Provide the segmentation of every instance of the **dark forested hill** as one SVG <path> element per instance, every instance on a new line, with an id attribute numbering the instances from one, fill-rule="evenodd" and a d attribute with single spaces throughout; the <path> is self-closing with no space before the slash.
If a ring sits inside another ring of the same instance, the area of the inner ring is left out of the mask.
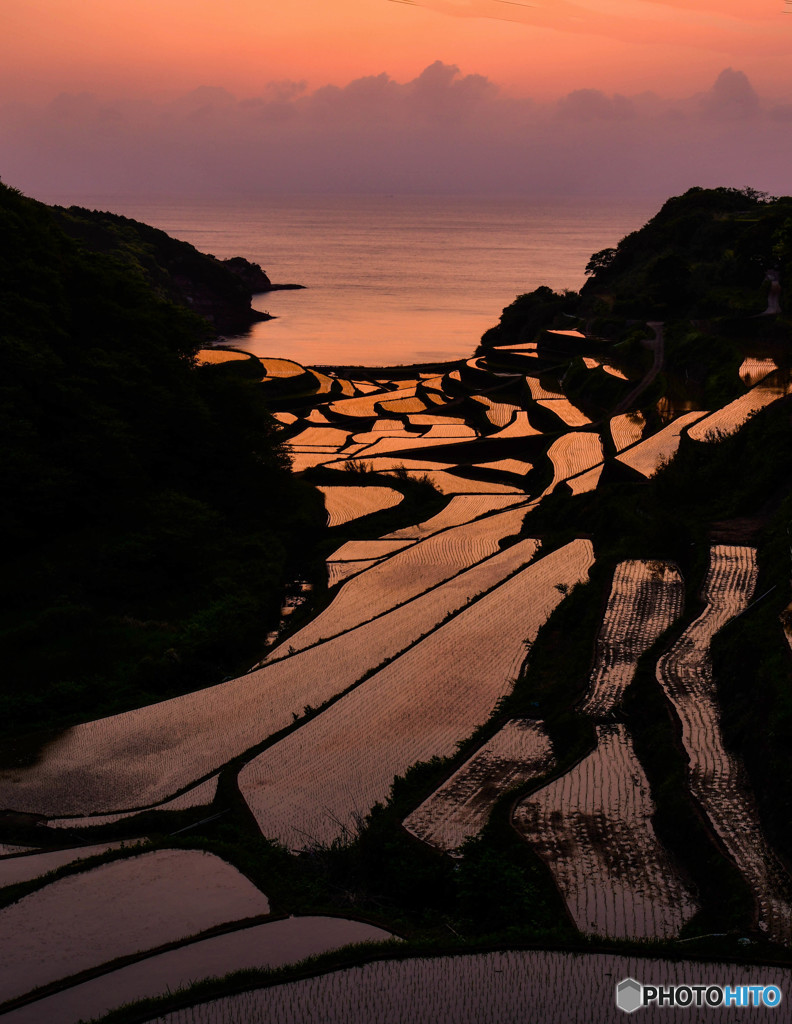
<path id="1" fill-rule="evenodd" d="M 592 276 L 581 291 L 584 305 L 593 311 L 597 308 L 626 316 L 662 319 L 669 317 L 714 317 L 762 312 L 767 304 L 767 271 L 779 272 L 787 282 L 792 272 L 792 197 L 770 197 L 750 189 L 693 189 L 669 200 L 644 227 L 622 239 L 617 247 L 594 254 L 586 270 Z"/>
<path id="2" fill-rule="evenodd" d="M 148 266 L 153 250 L 138 250 L 135 258 L 120 250 L 133 243 L 122 222 L 115 243 L 108 242 L 106 223 L 48 208 L 0 184 L 0 312 L 2 450 L 4 586 L 9 602 L 2 624 L 4 674 L 0 714 L 8 727 L 27 727 L 144 702 L 217 680 L 256 647 L 279 606 L 280 586 L 299 541 L 323 519 L 315 491 L 291 477 L 274 425 L 255 385 L 214 366 L 195 366 L 194 355 L 211 333 L 205 321 L 172 300 L 161 266 Z"/>
<path id="3" fill-rule="evenodd" d="M 171 237 L 163 231 L 123 216 L 76 207 L 56 208 L 51 211 L 56 223 L 66 234 L 93 251 L 110 256 L 144 275 L 156 293 L 201 315 L 216 332 L 241 333 L 257 320 L 269 319 L 268 315 L 251 309 L 251 297 L 254 292 L 266 291 L 273 287 L 266 274 L 259 266 L 240 257 L 222 261 L 199 251 L 188 243 Z"/>
<path id="4" fill-rule="evenodd" d="M 742 358 L 757 346 L 786 364 L 792 319 L 788 311 L 792 269 L 792 197 L 770 197 L 749 188 L 694 189 L 668 200 L 646 225 L 622 239 L 617 246 L 594 253 L 585 269 L 589 279 L 579 293 L 569 290 L 560 295 L 545 286 L 520 296 L 502 312 L 499 323 L 482 335 L 480 354 L 505 346 L 539 344 L 538 356 L 570 363 L 564 386 L 593 415 L 605 415 L 616 403 L 617 391 L 613 380 L 583 372 L 583 362 L 573 360 L 577 352 L 604 354 L 632 375 L 648 370 L 653 356 L 645 341 L 653 334 L 647 322 L 664 322 L 663 368 L 655 384 L 655 398 L 684 392 L 696 407 L 714 407 L 743 392 L 737 373 Z M 545 332 L 572 329 L 586 333 L 585 344 Z"/>
<path id="5" fill-rule="evenodd" d="M 760 314 L 767 307 L 774 275 L 783 287 L 792 280 L 792 197 L 769 197 L 750 189 L 717 188 L 713 189 L 692 188 L 680 196 L 669 199 L 646 225 L 622 239 L 617 246 L 594 253 L 586 269 L 589 278 L 579 294 L 571 291 L 560 295 L 545 287 L 517 298 L 503 313 L 500 324 L 489 330 L 482 339 L 483 347 L 530 342 L 541 329 L 570 327 L 571 316 L 584 320 L 607 337 L 618 338 L 628 320 L 710 319 Z"/>

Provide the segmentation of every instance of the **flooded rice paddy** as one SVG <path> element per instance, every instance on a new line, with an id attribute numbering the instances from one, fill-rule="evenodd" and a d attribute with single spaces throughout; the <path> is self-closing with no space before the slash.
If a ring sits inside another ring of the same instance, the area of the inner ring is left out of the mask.
<path id="1" fill-rule="evenodd" d="M 324 643 L 284 657 L 238 679 L 151 706 L 74 728 L 46 750 L 43 760 L 23 775 L 28 807 L 46 815 L 50 807 L 70 808 L 75 813 L 99 812 L 146 799 L 153 804 L 188 784 L 197 769 L 204 776 L 294 721 L 308 704 L 315 708 L 346 690 L 387 658 L 393 658 L 432 629 L 452 611 L 466 606 L 473 598 L 531 560 L 538 546 L 535 540 L 515 544 L 441 586 L 420 595 L 415 603 L 407 604 Z M 17 800 L 23 799 L 20 784 Z"/>
<path id="2" fill-rule="evenodd" d="M 436 533 L 414 544 L 406 540 L 362 541 L 344 545 L 345 558 L 336 551 L 333 560 L 340 561 L 384 555 L 396 548 L 402 548 L 365 574 L 346 584 L 328 608 L 288 640 L 289 651 L 297 651 L 339 635 L 367 620 L 382 614 L 442 583 L 499 550 L 500 541 L 518 533 L 525 512 L 516 507 L 461 526 Z M 274 658 L 286 652 L 275 649 Z"/>
<path id="3" fill-rule="evenodd" d="M 397 553 L 412 544 L 409 539 L 400 540 L 383 538 L 379 539 L 354 540 L 346 542 L 328 557 L 327 562 L 336 562 L 357 561 L 364 558 L 372 558 L 381 559 Z"/>
<path id="4" fill-rule="evenodd" d="M 700 411 L 692 411 L 683 414 L 657 433 L 620 452 L 617 459 L 648 478 L 652 476 L 678 451 L 681 434 L 689 427 L 689 436 L 695 436 L 690 432 L 695 428 L 689 426 L 701 420 L 706 414 Z"/>
<path id="5" fill-rule="evenodd" d="M 724 745 L 717 694 L 713 678 L 709 649 L 712 638 L 717 631 L 746 608 L 754 592 L 757 573 L 755 549 L 748 547 L 716 545 L 711 548 L 709 569 L 702 592 L 705 610 L 658 662 L 657 676 L 674 707 L 681 726 L 681 738 L 689 761 L 688 772 L 690 789 L 751 889 L 757 904 L 759 926 L 777 941 L 788 943 L 792 937 L 792 911 L 788 876 L 764 838 L 755 803 L 741 760 Z"/>
<path id="6" fill-rule="evenodd" d="M 0 858 L 11 856 L 15 856 L 19 854 L 31 851 L 37 849 L 34 847 L 25 846 L 16 844 L 0 843 Z"/>
<path id="7" fill-rule="evenodd" d="M 443 510 L 424 522 L 403 528 L 386 535 L 387 539 L 422 539 L 440 531 L 465 524 L 493 512 L 521 504 L 525 504 L 525 497 L 518 495 L 513 496 L 481 494 L 453 495 Z"/>
<path id="8" fill-rule="evenodd" d="M 570 488 L 573 495 L 587 493 L 596 490 L 603 470 L 603 465 L 598 465 L 591 469 L 572 477 L 563 482 Z"/>
<path id="9" fill-rule="evenodd" d="M 681 879 L 655 835 L 651 820 L 654 810 L 648 784 L 624 724 L 599 725 L 595 751 L 560 778 L 518 804 L 513 815 L 514 826 L 550 868 L 579 931 L 604 937 L 658 939 L 675 937 L 697 908 L 696 901 Z"/>
<path id="10" fill-rule="evenodd" d="M 111 824 L 132 817 L 144 811 L 153 810 L 167 812 L 178 811 L 210 805 L 214 801 L 218 785 L 218 777 L 214 776 L 206 781 L 188 789 L 177 796 L 156 805 L 115 814 L 65 818 L 52 818 L 47 821 L 47 827 L 59 829 L 83 829 Z"/>
<path id="11" fill-rule="evenodd" d="M 270 912 L 267 897 L 233 867 L 214 855 L 197 851 L 159 850 L 116 861 L 50 883 L 0 911 L 0 933 L 14 940 L 0 944 L 0 1002 L 120 957 L 179 940 L 218 925 Z"/>
<path id="12" fill-rule="evenodd" d="M 689 432 L 691 439 L 709 444 L 736 432 L 757 412 L 788 394 L 792 386 L 788 374 L 777 371 L 761 378 L 759 382 L 749 391 L 721 409 L 714 412 L 694 425 Z"/>
<path id="13" fill-rule="evenodd" d="M 331 917 L 291 917 L 245 928 L 186 944 L 160 954 L 156 954 L 88 981 L 68 987 L 55 994 L 28 1004 L 3 1016 L 4 1024 L 41 1024 L 45 1021 L 72 1024 L 104 1014 L 124 1003 L 161 996 L 204 978 L 219 977 L 244 969 L 276 967 L 355 943 L 388 941 L 392 936 L 383 929 L 361 922 Z"/>
<path id="14" fill-rule="evenodd" d="M 791 980 L 789 968 L 741 967 L 730 964 L 679 962 L 623 956 L 526 951 L 377 962 L 280 986 L 223 998 L 158 1018 L 158 1024 L 358 1024 L 363 1020 L 386 1024 L 527 1024 L 608 1024 L 623 1017 L 615 1005 L 615 984 L 630 976 L 648 985 L 743 984 L 775 985 L 787 992 Z M 742 1015 L 733 1008 L 680 1009 L 652 1006 L 640 1010 L 639 1018 L 647 1024 L 674 1024 L 703 1020 L 711 1024 L 737 1023 Z M 753 1009 L 742 1019 L 761 1024 L 779 1021 L 779 1010 L 762 1007 Z"/>
<path id="15" fill-rule="evenodd" d="M 335 838 L 354 835 L 358 821 L 379 801 L 386 800 L 394 777 L 403 773 L 415 762 L 452 753 L 460 735 L 469 735 L 489 717 L 498 699 L 508 693 L 525 657 L 525 643 L 532 640 L 565 591 L 584 579 L 594 558 L 590 542 L 579 540 L 536 561 L 473 603 L 319 715 L 248 763 L 239 774 L 239 788 L 265 835 L 273 836 L 293 850 L 332 842 Z M 521 610 L 504 619 L 503 607 Z"/>
<path id="16" fill-rule="evenodd" d="M 680 615 L 684 601 L 684 583 L 677 567 L 670 563 L 659 561 L 630 560 L 618 564 L 615 569 L 610 594 L 595 648 L 595 664 L 589 682 L 587 694 L 581 706 L 581 712 L 595 716 L 607 716 L 618 706 L 636 671 L 639 658 Z"/>
<path id="17" fill-rule="evenodd" d="M 743 360 L 739 369 L 740 378 L 747 387 L 752 387 L 778 369 L 778 365 L 774 359 L 766 357 L 762 358 L 756 357 L 748 357 Z"/>
<path id="18" fill-rule="evenodd" d="M 616 451 L 619 452 L 635 444 L 641 440 L 646 424 L 644 416 L 639 412 L 634 412 L 614 416 L 610 421 L 610 429 L 612 438 Z"/>
<path id="19" fill-rule="evenodd" d="M 381 561 L 380 557 L 369 559 L 359 559 L 347 561 L 335 561 L 328 559 L 326 563 L 327 571 L 327 584 L 329 589 L 342 583 L 348 579 L 369 568 Z"/>
<path id="20" fill-rule="evenodd" d="M 518 719 L 509 721 L 424 802 L 404 820 L 404 828 L 428 844 L 448 852 L 458 850 L 466 840 L 478 834 L 484 826 L 496 801 L 510 788 L 543 775 L 553 767 L 554 761 L 551 743 L 542 722 Z"/>
<path id="21" fill-rule="evenodd" d="M 421 760 L 453 756 L 510 691 L 543 624 L 594 565 L 593 543 L 582 534 L 555 551 L 520 533 L 526 514 L 559 485 L 577 495 L 596 491 L 615 447 L 619 461 L 649 478 L 677 451 L 683 432 L 698 443 L 739 428 L 752 413 L 788 393 L 771 360 L 747 358 L 740 369 L 747 393 L 719 411 L 665 408 L 666 426 L 654 431 L 658 416 L 631 411 L 599 422 L 568 400 L 558 379 L 510 369 L 508 349 L 492 359 L 479 355 L 449 372 L 422 372 L 403 379 L 356 370 L 353 376 L 307 369 L 290 360 L 263 359 L 270 382 L 313 380 L 311 400 L 281 401 L 277 415 L 295 470 L 363 468 L 431 481 L 447 500 L 439 513 L 376 537 L 357 529 L 358 519 L 390 509 L 397 516 L 404 496 L 384 479 L 364 486 L 356 473 L 338 473 L 322 486 L 330 528 L 345 528 L 326 564 L 330 600 L 324 609 L 266 652 L 265 660 L 247 675 L 161 703 L 72 728 L 43 749 L 37 764 L 0 771 L 0 806 L 45 817 L 64 835 L 110 824 L 121 828 L 142 809 L 202 812 L 217 796 L 218 772 L 233 760 L 239 791 L 263 835 L 297 851 L 352 839 L 373 805 L 387 800 L 393 779 Z M 403 828 L 438 851 L 454 854 L 486 825 L 495 802 L 519 785 L 541 785 L 513 808 L 512 826 L 545 862 L 576 926 L 585 935 L 631 940 L 674 939 L 699 908 L 698 894 L 654 833 L 654 802 L 620 705 L 640 659 L 685 612 L 682 574 L 673 562 L 631 559 L 616 563 L 595 644 L 585 697 L 570 714 L 596 719 L 596 748 L 555 778 L 564 751 L 553 749 L 542 722 L 524 718 L 495 722 L 486 741 L 406 815 Z M 313 1021 L 557 1022 L 553 977 L 582 1004 L 567 1001 L 564 1022 L 613 1020 L 612 978 L 629 974 L 662 979 L 689 978 L 689 964 L 537 952 L 378 963 L 170 1014 L 170 1024 Z M 20 943 L 0 943 L 0 999 L 12 998 L 42 984 L 269 910 L 267 897 L 222 859 L 193 851 L 156 850 L 52 881 L 1 911 L 6 935 L 25 935 Z M 744 875 L 756 899 L 758 927 L 777 942 L 792 943 L 789 876 L 764 836 L 744 766 L 724 745 L 708 647 L 714 634 L 749 605 L 758 571 L 752 548 L 714 546 L 702 596 L 706 608 L 659 657 L 655 672 L 677 720 L 688 767 L 688 788 L 728 856 Z M 244 966 L 261 966 L 388 933 L 368 925 L 308 918 L 259 925 L 179 946 L 13 1011 L 8 1020 L 31 1024 L 43 1012 L 65 1023 L 170 985 Z M 120 845 L 84 841 L 83 847 L 10 856 L 24 848 L 0 845 L 0 886 L 38 878 L 45 872 Z M 713 967 L 733 978 L 779 978 L 779 971 Z M 589 371 L 627 378 L 623 371 L 589 357 Z M 534 346 L 516 346 L 510 356 L 541 363 Z M 649 1008 L 641 1019 L 674 1020 Z M 758 1009 L 750 1020 L 777 1019 Z"/>
<path id="22" fill-rule="evenodd" d="M 69 849 L 51 850 L 44 852 L 27 852 L 22 856 L 10 856 L 0 860 L 0 887 L 18 884 L 35 879 L 55 870 L 124 846 L 136 846 L 135 841 L 125 841 L 118 841 L 73 847 Z M 75 838 L 69 837 L 64 840 L 74 842 Z"/>

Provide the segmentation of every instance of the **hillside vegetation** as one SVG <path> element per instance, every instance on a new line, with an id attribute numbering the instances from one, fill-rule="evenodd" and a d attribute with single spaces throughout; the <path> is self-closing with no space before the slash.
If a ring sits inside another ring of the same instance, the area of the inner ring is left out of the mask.
<path id="1" fill-rule="evenodd" d="M 213 333 L 207 322 L 172 300 L 165 271 L 155 258 L 162 232 L 141 233 L 123 219 L 50 209 L 0 185 L 0 306 L 3 310 L 0 410 L 4 438 L 2 528 L 8 610 L 2 624 L 5 683 L 0 694 L 3 727 L 17 731 L 150 701 L 215 680 L 245 664 L 280 607 L 281 586 L 297 548 L 323 521 L 318 494 L 290 475 L 283 446 L 255 384 L 221 367 L 195 365 L 194 355 Z M 173 249 L 229 282 L 235 275 L 173 242 Z"/>
<path id="2" fill-rule="evenodd" d="M 491 352 L 495 347 L 536 342 L 547 345 L 547 330 L 580 329 L 601 341 L 609 353 L 628 369 L 641 370 L 649 358 L 642 341 L 647 335 L 646 322 L 663 321 L 666 326 L 665 366 L 653 396 L 685 394 L 707 408 L 741 393 L 737 372 L 740 345 L 752 342 L 783 356 L 787 351 L 792 319 L 783 309 L 775 317 L 759 317 L 770 305 L 774 282 L 792 281 L 792 197 L 770 197 L 749 188 L 692 189 L 668 200 L 646 225 L 622 239 L 617 246 L 594 253 L 585 270 L 589 278 L 579 293 L 567 291 L 560 295 L 545 286 L 520 296 L 503 311 L 499 323 L 483 335 L 479 352 Z M 588 378 L 583 394 L 573 365 L 565 382 L 567 394 L 600 414 L 610 409 L 614 398 L 614 380 Z"/>

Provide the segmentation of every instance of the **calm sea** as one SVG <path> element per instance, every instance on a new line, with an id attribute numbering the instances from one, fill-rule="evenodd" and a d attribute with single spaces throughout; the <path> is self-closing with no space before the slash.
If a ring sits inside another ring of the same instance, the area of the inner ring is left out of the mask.
<path id="1" fill-rule="evenodd" d="M 448 359 L 471 354 L 484 330 L 496 323 L 501 311 L 517 295 L 545 283 L 555 289 L 578 289 L 584 281 L 584 267 L 593 251 L 612 246 L 658 211 L 663 199 L 529 199 L 391 196 L 375 197 L 304 196 L 284 198 L 205 200 L 49 196 L 45 201 L 109 210 L 142 220 L 221 258 L 240 255 L 260 263 L 274 282 L 306 284 L 306 290 L 269 293 L 256 298 L 255 305 L 278 319 L 256 325 L 244 338 L 242 345 L 258 354 L 290 357 L 307 364 L 345 363 L 379 365 Z"/>

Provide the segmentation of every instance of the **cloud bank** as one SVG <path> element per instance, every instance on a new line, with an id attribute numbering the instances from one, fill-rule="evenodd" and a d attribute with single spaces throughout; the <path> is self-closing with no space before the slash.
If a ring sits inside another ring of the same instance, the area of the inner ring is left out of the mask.
<path id="1" fill-rule="evenodd" d="M 32 195 L 207 195 L 317 192 L 340 193 L 488 193 L 548 195 L 666 194 L 696 185 L 747 185 L 772 192 L 787 192 L 792 143 L 792 105 L 758 96 L 744 73 L 727 67 L 707 90 L 679 101 L 652 94 L 608 95 L 596 89 L 578 89 L 548 104 L 505 96 L 491 80 L 436 61 L 410 82 L 398 82 L 386 74 L 360 78 L 343 87 L 327 86 L 309 92 L 303 82 L 272 82 L 260 95 L 241 99 L 220 88 L 202 87 L 167 103 L 136 99 L 105 100 L 92 94 L 63 94 L 45 106 L 14 105 L 0 108 L 0 177 Z"/>

